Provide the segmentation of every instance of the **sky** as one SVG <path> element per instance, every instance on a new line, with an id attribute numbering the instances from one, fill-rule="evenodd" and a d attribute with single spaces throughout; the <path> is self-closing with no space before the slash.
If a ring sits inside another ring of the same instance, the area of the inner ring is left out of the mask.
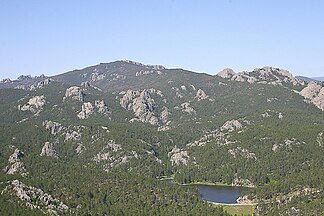
<path id="1" fill-rule="evenodd" d="M 70 70 L 82 68 L 100 63 L 126 59 L 137 61 L 146 64 L 161 64 L 168 68 L 182 68 L 194 71 L 215 74 L 225 68 L 232 68 L 235 72 L 250 71 L 257 67 L 272 66 L 286 69 L 295 75 L 304 75 L 309 77 L 324 76 L 324 1 L 320 0 L 177 0 L 77 0 L 28 0 L 0 0 L 0 79 L 9 77 L 13 79 L 22 74 L 39 75 L 53 75 L 62 73 Z"/>

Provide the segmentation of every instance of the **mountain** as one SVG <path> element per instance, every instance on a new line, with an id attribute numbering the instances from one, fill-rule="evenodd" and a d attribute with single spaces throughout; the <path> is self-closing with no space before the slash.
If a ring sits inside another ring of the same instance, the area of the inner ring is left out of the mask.
<path id="1" fill-rule="evenodd" d="M 302 80 L 309 82 L 312 81 L 316 81 L 316 79 L 311 78 L 303 76 L 296 76 L 297 79 Z"/>
<path id="2" fill-rule="evenodd" d="M 324 77 L 313 77 L 312 79 L 319 81 L 324 81 Z"/>
<path id="3" fill-rule="evenodd" d="M 164 176 L 172 177 L 175 182 L 186 184 L 197 182 L 219 183 L 252 187 L 243 198 L 255 203 L 255 215 L 308 214 L 320 215 L 324 213 L 322 192 L 324 188 L 323 178 L 324 90 L 324 82 L 309 82 L 298 79 L 289 72 L 280 68 L 270 67 L 257 68 L 250 72 L 236 72 L 228 68 L 214 76 L 181 69 L 169 69 L 159 65 L 147 65 L 131 61 L 108 62 L 50 77 L 30 77 L 26 79 L 6 80 L 0 83 L 0 142 L 1 148 L 0 165 L 3 169 L 0 176 L 1 206 L 0 215 L 9 215 L 8 211 L 16 211 L 12 214 L 25 214 L 137 215 L 227 215 L 223 208 L 214 206 L 202 200 L 196 190 L 190 187 L 177 187 L 159 180 Z"/>

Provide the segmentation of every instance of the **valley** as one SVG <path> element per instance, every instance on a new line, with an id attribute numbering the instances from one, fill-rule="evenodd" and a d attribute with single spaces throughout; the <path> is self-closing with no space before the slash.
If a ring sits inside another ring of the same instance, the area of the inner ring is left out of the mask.
<path id="1" fill-rule="evenodd" d="M 159 65 L 148 65 L 128 60 L 100 64 L 50 77 L 43 76 L 37 77 L 23 76 L 13 81 L 3 80 L 0 85 L 0 167 L 1 215 L 7 215 L 11 208 L 15 215 L 25 213 L 29 215 L 204 215 L 229 215 L 234 210 L 227 206 L 212 204 L 204 201 L 204 197 L 197 188 L 168 184 L 159 179 L 170 175 L 178 184 L 210 183 L 250 188 L 238 198 L 253 203 L 246 212 L 258 215 L 320 215 L 324 213 L 323 181 L 324 109 L 324 83 L 320 81 L 306 81 L 296 78 L 288 71 L 272 67 L 257 68 L 250 72 L 236 72 L 227 68 L 215 75 L 211 75 L 180 69 L 169 69 Z"/>

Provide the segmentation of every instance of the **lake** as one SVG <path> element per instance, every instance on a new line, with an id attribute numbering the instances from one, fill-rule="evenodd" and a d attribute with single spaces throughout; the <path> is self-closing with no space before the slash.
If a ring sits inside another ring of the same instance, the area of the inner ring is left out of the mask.
<path id="1" fill-rule="evenodd" d="M 227 204 L 235 204 L 238 197 L 242 195 L 244 191 L 248 190 L 249 189 L 244 187 L 230 186 L 225 186 L 211 185 L 195 184 L 191 184 L 193 185 L 189 185 L 197 188 L 203 200 L 211 202 Z M 171 183 L 173 182 L 170 180 L 165 180 L 166 182 Z M 183 187 L 182 185 L 178 185 L 176 186 Z"/>

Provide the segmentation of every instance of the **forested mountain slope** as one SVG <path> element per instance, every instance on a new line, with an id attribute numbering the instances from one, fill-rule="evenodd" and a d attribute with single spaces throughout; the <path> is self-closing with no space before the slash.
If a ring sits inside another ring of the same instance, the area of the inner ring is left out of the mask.
<path id="1" fill-rule="evenodd" d="M 3 170 L 0 181 L 2 215 L 6 215 L 10 208 L 14 208 L 17 214 L 26 211 L 30 214 L 48 214 L 113 215 L 198 215 L 225 214 L 221 208 L 216 208 L 202 201 L 197 192 L 191 188 L 177 187 L 158 180 L 163 176 L 173 176 L 178 183 L 202 182 L 216 182 L 253 187 L 247 196 L 257 204 L 255 212 L 260 215 L 295 214 L 312 214 L 319 215 L 324 213 L 323 203 L 324 153 L 324 86 L 322 82 L 308 82 L 297 79 L 287 71 L 271 67 L 258 68 L 251 72 L 236 73 L 230 69 L 226 69 L 214 76 L 178 69 L 168 69 L 158 65 L 146 65 L 130 61 L 117 61 L 97 65 L 51 77 L 22 77 L 15 81 L 5 80 L 0 83 L 0 166 Z"/>

